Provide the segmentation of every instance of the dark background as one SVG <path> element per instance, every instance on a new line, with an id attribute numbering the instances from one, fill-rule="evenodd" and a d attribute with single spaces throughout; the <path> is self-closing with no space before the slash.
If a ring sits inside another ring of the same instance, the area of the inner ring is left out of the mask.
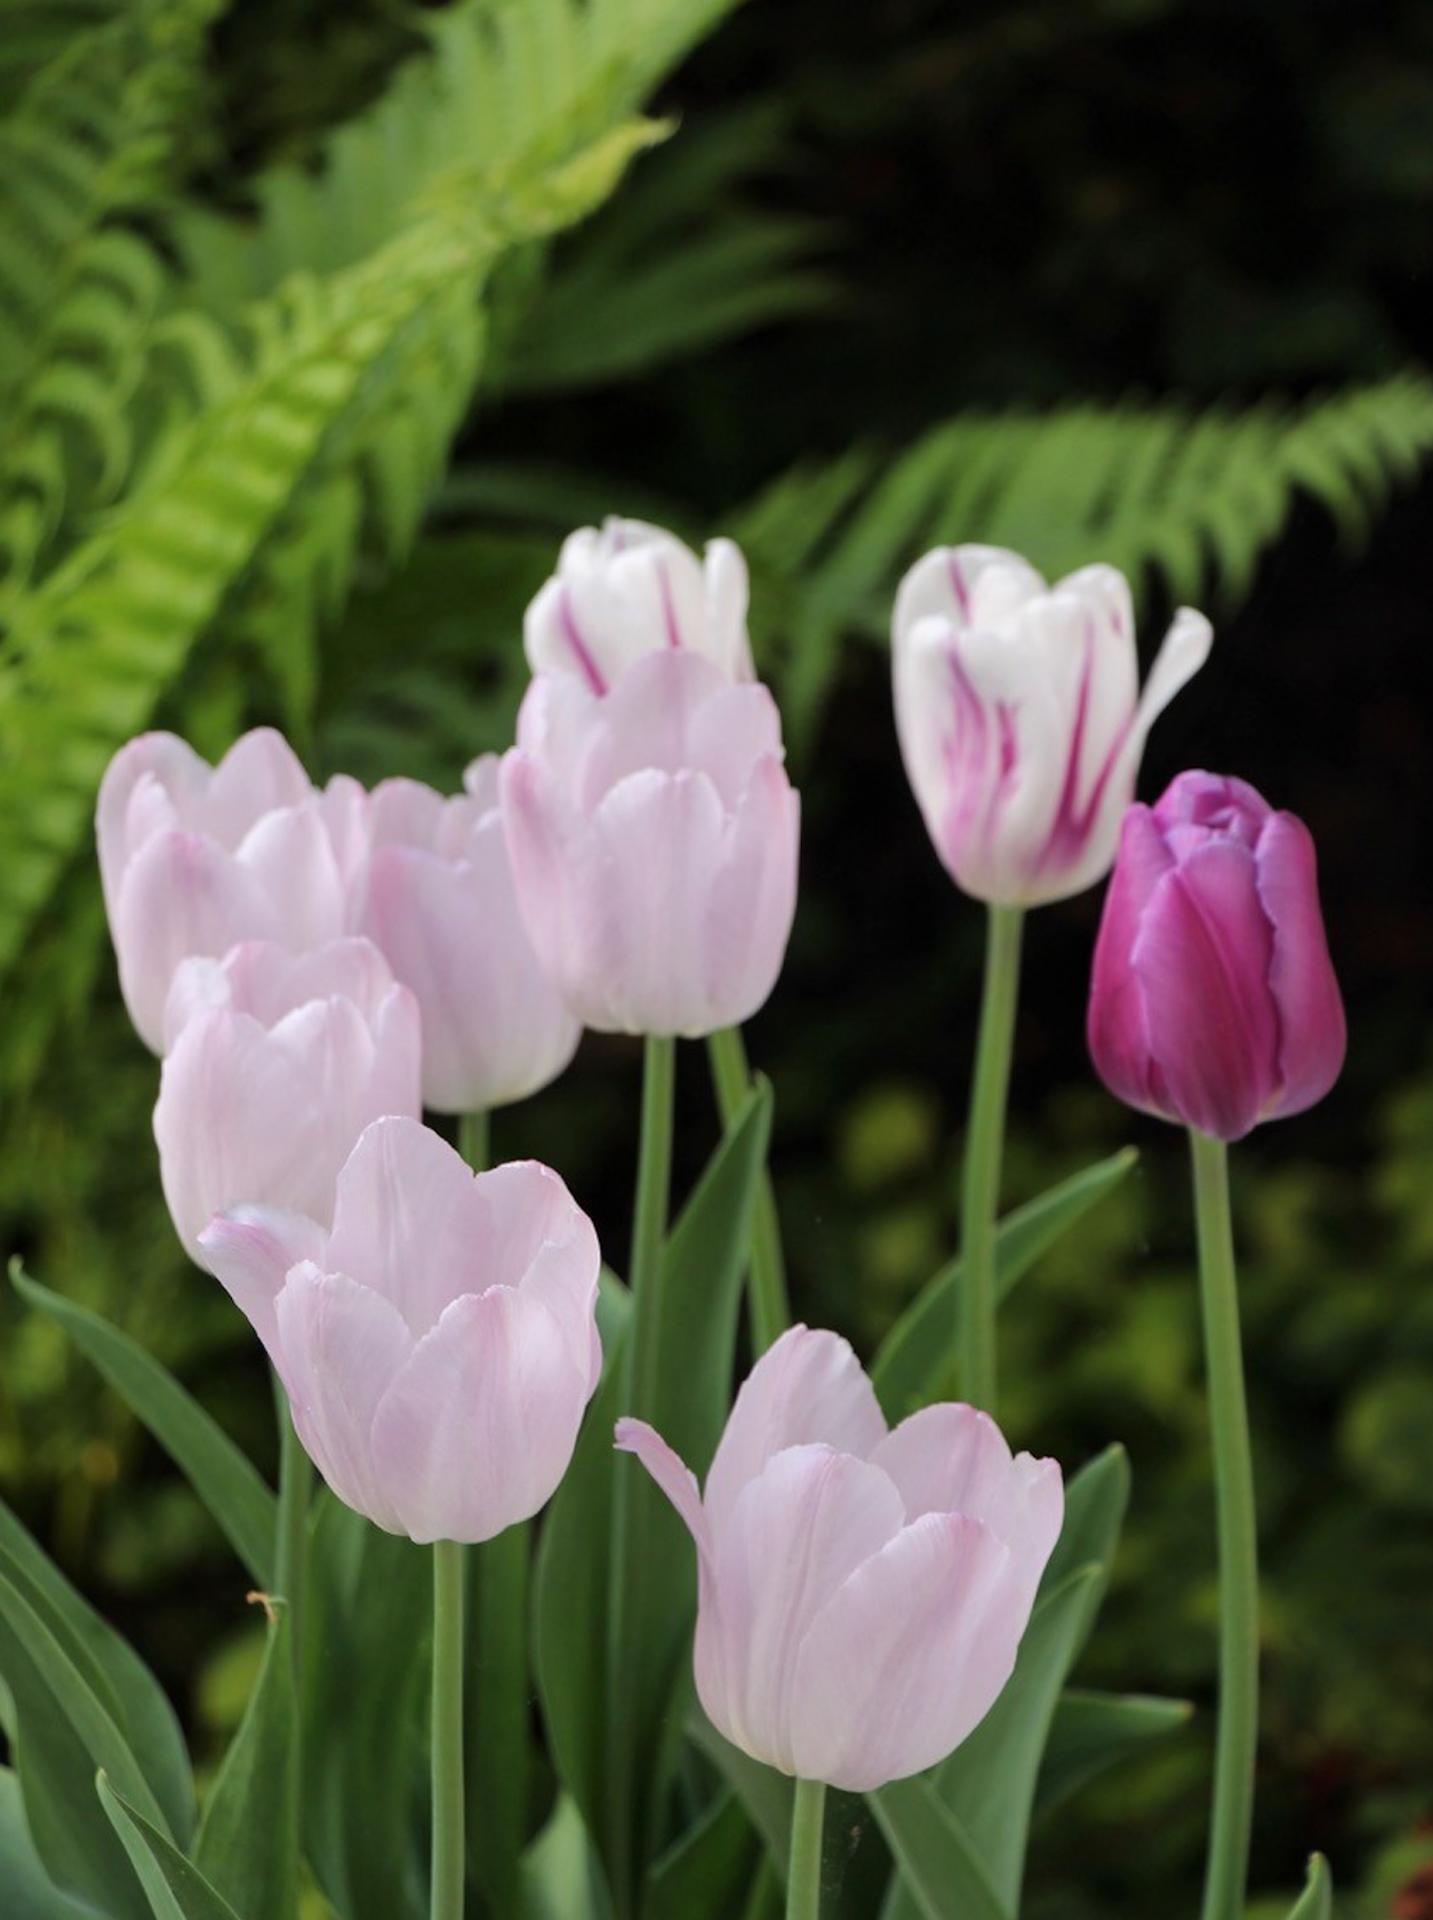
<path id="1" fill-rule="evenodd" d="M 738 195 L 743 217 L 809 219 L 811 289 L 790 313 L 618 379 L 525 397 L 520 379 L 479 408 L 435 528 L 463 537 L 463 463 L 541 463 L 593 476 L 614 511 L 670 500 L 696 528 L 724 520 L 777 472 L 860 441 L 895 450 L 961 407 L 1174 396 L 1193 405 L 1317 393 L 1428 361 L 1433 332 L 1433 10 L 1425 4 L 1053 0 L 1029 5 L 766 3 L 733 17 L 667 89 L 684 122 L 674 147 L 760 105 L 763 164 Z M 1254 1886 L 1271 1897 L 1298 1884 L 1309 1848 L 1323 1847 L 1367 1920 L 1433 1915 L 1433 1336 L 1433 1077 L 1425 985 L 1433 959 L 1429 480 L 1425 473 L 1356 549 L 1306 500 L 1238 603 L 1218 604 L 1215 654 L 1155 729 L 1140 787 L 1147 798 L 1188 764 L 1239 773 L 1308 821 L 1319 843 L 1329 934 L 1351 1014 L 1348 1069 L 1322 1108 L 1242 1144 L 1234 1168 L 1267 1578 L 1265 1706 Z M 1182 1141 L 1114 1106 L 1087 1070 L 1081 1020 L 1099 892 L 1031 916 L 1006 1181 L 1012 1204 L 1129 1139 L 1142 1148 L 1140 1170 L 1024 1283 L 1005 1316 L 1003 1413 L 1013 1438 L 1074 1464 L 1117 1437 L 1134 1459 L 1134 1509 L 1114 1593 L 1082 1673 L 1089 1683 L 1188 1695 L 1200 1710 L 1189 1732 L 1091 1792 L 1036 1843 L 1030 1914 L 1044 1920 L 1185 1911 L 1203 1843 L 1215 1621 L 1213 1532 Z M 777 1088 L 776 1178 L 798 1312 L 848 1331 L 865 1352 L 950 1247 L 978 980 L 980 912 L 951 889 L 927 842 L 898 764 L 882 653 L 853 635 L 796 769 L 806 802 L 802 902 L 788 968 L 749 1045 Z M 93 1380 L 44 1330 L 11 1317 L 0 1387 L 0 1479 L 62 1560 L 138 1640 L 206 1739 L 231 1717 L 253 1647 L 228 1560 L 182 1486 Z M 264 1376 L 227 1303 L 182 1266 L 161 1210 L 146 1119 L 154 1068 L 125 1026 L 106 962 L 92 1019 L 60 1039 L 0 1189 L 8 1233 L 45 1279 L 96 1300 L 157 1347 L 262 1460 L 271 1448 Z M 215 34 L 211 129 L 193 157 L 195 186 L 217 204 L 241 204 L 249 175 L 278 156 L 300 156 L 383 84 L 413 35 L 390 7 L 249 0 Z M 592 1036 L 566 1080 L 495 1129 L 500 1153 L 540 1152 L 563 1170 L 623 1260 L 638 1061 L 633 1046 Z M 312 757 L 376 778 L 393 764 L 351 714 L 353 689 L 379 707 L 421 593 L 359 608 L 354 649 L 334 667 Z M 714 1126 L 700 1050 L 681 1054 L 682 1171 L 699 1166 Z M 486 697 L 493 663 L 449 662 L 457 693 Z M 1145 658 L 1169 610 L 1148 582 Z M 536 578 L 555 542 L 534 536 Z"/>

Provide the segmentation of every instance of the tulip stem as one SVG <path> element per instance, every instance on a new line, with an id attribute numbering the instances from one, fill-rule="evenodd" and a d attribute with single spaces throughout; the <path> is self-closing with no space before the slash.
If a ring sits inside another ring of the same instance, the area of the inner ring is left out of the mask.
<path id="1" fill-rule="evenodd" d="M 490 1116 L 486 1109 L 463 1114 L 459 1119 L 458 1132 L 458 1146 L 462 1157 L 474 1172 L 483 1172 L 490 1164 Z"/>
<path id="2" fill-rule="evenodd" d="M 763 1167 L 759 1182 L 752 1231 L 749 1312 L 751 1341 L 755 1356 L 760 1357 L 791 1324 L 779 1219 L 770 1172 Z M 744 1107 L 753 1085 L 741 1028 L 731 1027 L 712 1033 L 707 1044 L 719 1112 L 725 1129 L 730 1132 Z"/>
<path id="3" fill-rule="evenodd" d="M 1258 1712 L 1259 1594 L 1253 1470 L 1243 1364 L 1225 1143 L 1190 1129 L 1211 1426 L 1216 1483 L 1220 1576 L 1220 1679 L 1213 1804 L 1203 1907 L 1204 1920 L 1239 1920 L 1244 1911 L 1253 1804 Z"/>
<path id="4" fill-rule="evenodd" d="M 991 904 L 988 909 L 983 991 L 964 1158 L 962 1212 L 962 1272 L 958 1295 L 957 1356 L 960 1393 L 969 1403 L 994 1415 L 997 1401 L 996 1276 L 996 1230 L 1006 1112 L 1019 984 L 1023 908 Z"/>
<path id="5" fill-rule="evenodd" d="M 275 1588 L 287 1604 L 290 1642 L 301 1711 L 308 1525 L 313 1475 L 312 1463 L 298 1436 L 284 1389 L 275 1381 L 280 1431 L 280 1463 L 275 1552 Z"/>
<path id="6" fill-rule="evenodd" d="M 464 1547 L 454 1541 L 437 1541 L 433 1548 L 434 1615 L 431 1706 L 432 1822 L 431 1920 L 463 1920 L 465 1869 L 465 1810 L 463 1733 L 464 1586 Z"/>
<path id="7" fill-rule="evenodd" d="M 798 1779 L 795 1784 L 791 1833 L 786 1920 L 819 1920 L 821 1900 L 822 1854 L 826 1788 L 824 1783 Z"/>

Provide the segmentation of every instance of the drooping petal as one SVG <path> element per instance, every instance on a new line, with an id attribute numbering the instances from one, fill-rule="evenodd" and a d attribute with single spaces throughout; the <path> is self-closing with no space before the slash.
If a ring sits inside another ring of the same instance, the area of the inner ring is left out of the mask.
<path id="1" fill-rule="evenodd" d="M 1141 738 L 1173 698 L 1204 664 L 1212 647 L 1213 628 L 1206 616 L 1193 609 L 1181 608 L 1177 612 L 1146 679 L 1138 708 L 1136 730 Z"/>
<path id="2" fill-rule="evenodd" d="M 1273 949 L 1268 980 L 1278 1018 L 1278 1055 L 1281 1086 L 1276 1112 L 1286 1115 L 1302 1111 L 1322 1099 L 1339 1077 L 1348 1041 L 1342 998 L 1332 964 L 1319 903 L 1315 846 L 1309 830 L 1293 815 L 1283 811 L 1270 816 L 1256 847 L 1258 897 L 1272 927 Z"/>
<path id="3" fill-rule="evenodd" d="M 618 1420 L 613 1433 L 616 1449 L 635 1455 L 667 1498 L 691 1534 L 700 1556 L 710 1564 L 712 1550 L 710 1533 L 696 1477 L 676 1453 L 648 1423 L 629 1417 Z"/>
<path id="4" fill-rule="evenodd" d="M 279 1363 L 275 1303 L 290 1270 L 301 1263 L 321 1264 L 328 1235 L 318 1222 L 294 1213 L 268 1207 L 240 1206 L 210 1221 L 199 1237 L 199 1257 L 203 1265 L 218 1279 L 254 1328 L 273 1362 Z"/>

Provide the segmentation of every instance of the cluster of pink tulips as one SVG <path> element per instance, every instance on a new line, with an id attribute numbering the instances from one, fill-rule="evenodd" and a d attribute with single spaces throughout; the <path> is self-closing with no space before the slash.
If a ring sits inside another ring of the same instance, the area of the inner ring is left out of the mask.
<path id="1" fill-rule="evenodd" d="M 964 1263 L 950 1338 L 965 1404 L 928 1405 L 889 1426 L 861 1364 L 834 1333 L 789 1326 L 770 1244 L 754 1248 L 755 1356 L 702 1486 L 651 1422 L 669 1195 L 674 1040 L 723 1035 L 729 1072 L 747 1073 L 734 1033 L 775 987 L 797 905 L 800 804 L 784 766 L 781 715 L 752 665 L 743 556 L 721 539 L 700 558 L 674 536 L 632 521 L 574 533 L 525 619 L 530 682 L 510 752 L 474 762 L 455 796 L 397 779 L 367 791 L 343 775 L 319 790 L 277 732 L 250 732 L 213 768 L 171 734 L 138 737 L 112 761 L 98 798 L 97 845 L 121 985 L 137 1031 L 162 1062 L 154 1122 L 164 1193 L 179 1238 L 246 1314 L 281 1383 L 298 1441 L 334 1495 L 379 1528 L 435 1547 L 432 1920 L 463 1914 L 461 1551 L 537 1516 L 563 1481 L 601 1373 L 598 1236 L 558 1173 L 532 1162 L 485 1167 L 486 1115 L 538 1092 L 569 1066 L 584 1028 L 645 1037 L 647 1075 L 616 1446 L 636 1456 L 691 1533 L 698 1577 L 695 1688 L 712 1727 L 738 1750 L 796 1780 L 787 1913 L 817 1916 L 823 1790 L 873 1791 L 942 1763 L 986 1717 L 1009 1681 L 1065 1509 L 1060 1467 L 1010 1449 L 997 1426 L 996 1223 L 1023 913 L 1111 878 L 1094 962 L 1087 1034 L 1100 1077 L 1128 1105 L 1189 1127 L 1194 1149 L 1221 1543 L 1222 1693 L 1205 1920 L 1243 1915 L 1257 1702 L 1256 1543 L 1223 1149 L 1263 1120 L 1305 1109 L 1332 1086 L 1344 1057 L 1344 1015 L 1322 928 L 1310 834 L 1239 779 L 1186 772 L 1152 808 L 1132 803 L 1147 729 L 1209 653 L 1209 622 L 1180 611 L 1141 691 L 1130 593 L 1119 572 L 1093 565 L 1051 586 L 1016 554 L 972 545 L 930 552 L 904 577 L 893 609 L 894 716 L 908 777 L 938 855 L 959 888 L 988 906 L 989 942 L 961 1210 Z M 626 1467 L 617 1484 L 614 1605 L 659 1613 L 663 1597 L 640 1591 L 651 1513 Z M 306 1465 L 290 1441 L 281 1496 L 290 1520 L 283 1597 L 301 1604 Z M 461 1117 L 461 1153 L 423 1122 L 423 1111 Z"/>

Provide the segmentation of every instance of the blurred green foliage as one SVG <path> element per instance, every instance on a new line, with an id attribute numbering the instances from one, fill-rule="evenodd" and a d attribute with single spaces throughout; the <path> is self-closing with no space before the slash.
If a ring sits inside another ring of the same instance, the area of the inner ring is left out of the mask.
<path id="1" fill-rule="evenodd" d="M 0 1045 L 0 1240 L 46 1281 L 105 1309 L 178 1371 L 261 1464 L 272 1448 L 266 1379 L 236 1314 L 181 1259 L 161 1207 L 148 1119 L 155 1075 L 118 1006 L 85 827 L 95 778 L 113 744 L 153 718 L 213 751 L 254 718 L 288 724 L 316 769 L 453 781 L 474 752 L 506 744 L 521 687 L 520 614 L 566 528 L 615 509 L 739 534 L 753 558 L 757 648 L 785 703 L 807 807 L 802 910 L 786 981 L 752 1041 L 778 1088 L 776 1171 L 798 1308 L 870 1345 L 951 1247 L 978 925 L 938 872 L 899 776 L 877 647 L 890 581 L 921 544 L 946 536 L 1007 539 L 1054 566 L 1118 556 L 1154 618 L 1173 594 L 1244 607 L 1155 753 L 1239 766 L 1314 820 L 1354 1015 L 1355 1059 L 1327 1114 L 1253 1143 L 1235 1162 L 1267 1571 L 1267 1687 L 1256 1886 L 1291 1894 L 1315 1843 L 1364 1888 L 1357 1920 L 1415 1920 L 1433 1802 L 1433 1289 L 1433 1074 L 1420 981 L 1433 952 L 1416 803 L 1428 734 L 1412 640 L 1425 609 L 1426 543 L 1398 525 L 1359 573 L 1353 555 L 1433 440 L 1431 276 L 1433 24 L 1413 0 L 1368 9 L 1203 0 L 907 0 L 739 9 L 667 88 L 680 127 L 583 226 L 552 234 L 607 195 L 630 152 L 606 149 L 598 95 L 625 117 L 647 82 L 726 10 L 705 0 L 661 46 L 626 40 L 566 90 L 546 68 L 506 119 L 481 92 L 481 50 L 519 18 L 509 0 L 421 8 L 392 1 L 0 0 L 0 331 L 0 785 L 5 1009 Z M 1061 1920 L 1172 1910 L 1197 1869 L 1212 1695 L 1213 1539 L 1184 1173 L 1177 1140 L 1143 1127 L 1144 1165 L 1021 1287 L 1006 1326 L 1011 1427 L 1072 1464 L 1119 1437 L 1135 1461 L 1135 1506 L 1109 1613 L 1081 1672 L 1090 1684 L 1188 1694 L 1202 1709 L 1189 1733 L 1082 1795 L 1037 1848 L 1031 1912 Z M 195 1504 L 61 1335 L 0 1301 L 0 1487 L 153 1661 L 203 1739 L 233 1721 L 258 1647 L 233 1564 Z M 1092 904 L 1039 915 L 1025 1009 L 1007 1190 L 1015 1201 L 1123 1142 L 1130 1126 L 1088 1083 L 1078 1040 Z M 589 1039 L 573 1075 L 499 1126 L 499 1148 L 554 1159 L 622 1254 L 637 1061 L 622 1044 Z M 289 467 L 252 433 L 256 405 L 277 392 L 313 429 Z M 695 1053 L 681 1090 L 688 1171 L 715 1125 Z M 158 645 L 149 616 L 155 550 L 189 594 Z M 1379 642 L 1384 690 L 1346 690 L 1347 656 Z M 226 481 L 262 481 L 264 513 L 227 515 Z"/>

